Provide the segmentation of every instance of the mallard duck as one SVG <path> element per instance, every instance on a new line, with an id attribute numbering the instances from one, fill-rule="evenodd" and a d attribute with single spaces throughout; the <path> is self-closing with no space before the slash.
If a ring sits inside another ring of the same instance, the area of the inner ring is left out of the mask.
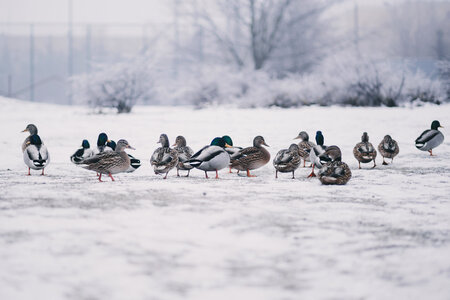
<path id="1" fill-rule="evenodd" d="M 116 173 L 126 172 L 130 165 L 130 160 L 125 150 L 127 148 L 135 150 L 135 148 L 131 147 L 127 141 L 123 139 L 118 141 L 115 151 L 108 151 L 99 153 L 91 157 L 84 160 L 79 164 L 84 168 L 89 170 L 96 171 L 99 175 L 98 180 L 102 182 L 101 178 L 102 174 L 108 174 L 112 181 L 115 181 L 111 174 L 118 174 Z"/>
<path id="2" fill-rule="evenodd" d="M 319 172 L 318 176 L 321 183 L 327 185 L 343 185 L 347 183 L 350 179 L 352 175 L 351 171 L 347 164 L 341 161 L 341 150 L 336 146 L 328 146 L 325 152 L 322 156 L 327 157 L 330 161 L 326 162 L 322 167 Z"/>
<path id="3" fill-rule="evenodd" d="M 25 139 L 22 145 L 22 152 L 24 152 L 27 147 L 30 143 L 29 143 L 31 135 L 36 135 L 38 134 L 38 130 L 37 127 L 33 124 L 28 124 L 24 130 L 21 132 L 29 132 L 29 136 Z"/>
<path id="4" fill-rule="evenodd" d="M 317 144 L 312 143 L 314 142 L 309 141 L 309 136 L 307 132 L 303 131 L 301 131 L 298 136 L 293 139 L 301 139 L 302 141 L 298 144 L 299 148 L 299 154 L 300 156 L 303 160 L 303 167 L 305 167 L 307 161 L 311 162 L 310 161 L 310 152 L 312 148 Z"/>
<path id="5" fill-rule="evenodd" d="M 178 157 L 178 152 L 175 150 L 170 148 L 169 142 L 168 138 L 166 134 L 161 134 L 158 142 L 156 143 L 161 143 L 161 147 L 156 149 L 151 157 L 150 162 L 154 169 L 155 174 L 165 174 L 164 179 L 166 179 L 169 171 L 177 166 L 179 160 Z"/>
<path id="6" fill-rule="evenodd" d="M 377 155 L 377 152 L 375 148 L 369 141 L 369 137 L 367 133 L 368 132 L 364 132 L 361 138 L 361 142 L 356 144 L 353 150 L 354 157 L 358 160 L 359 168 L 360 170 L 361 168 L 361 163 L 368 163 L 372 161 L 373 161 L 374 164 L 372 168 L 376 168 L 376 163 L 375 159 Z"/>
<path id="7" fill-rule="evenodd" d="M 316 134 L 315 138 L 316 142 L 316 145 L 311 148 L 310 153 L 310 160 L 312 164 L 312 170 L 310 174 L 309 173 L 308 178 L 312 177 L 316 177 L 314 170 L 315 167 L 320 168 L 322 167 L 322 162 L 324 161 L 321 161 L 320 155 L 324 153 L 327 147 L 323 145 L 324 143 L 324 137 L 321 131 L 317 131 Z"/>
<path id="8" fill-rule="evenodd" d="M 250 171 L 261 167 L 269 162 L 270 158 L 270 154 L 262 145 L 269 147 L 262 136 L 256 136 L 253 141 L 253 146 L 245 148 L 241 150 L 232 158 L 231 163 L 231 167 L 240 171 L 247 171 L 247 177 L 255 177 L 254 175 L 250 175 Z"/>
<path id="9" fill-rule="evenodd" d="M 70 158 L 71 161 L 75 164 L 79 164 L 81 161 L 94 155 L 94 152 L 91 148 L 90 150 L 90 145 L 87 139 L 83 140 L 81 146 Z"/>
<path id="10" fill-rule="evenodd" d="M 185 177 L 188 177 L 190 173 L 190 169 L 195 168 L 190 164 L 188 162 L 194 153 L 192 149 L 188 146 L 187 147 L 186 139 L 182 136 L 177 136 L 175 142 L 172 146 L 174 146 L 174 150 L 178 152 L 177 177 L 178 176 L 179 178 L 179 170 L 187 170 L 188 172 L 187 176 Z"/>
<path id="11" fill-rule="evenodd" d="M 399 152 L 399 148 L 398 143 L 394 140 L 392 139 L 390 135 L 386 135 L 383 139 L 378 146 L 378 149 L 383 158 L 383 165 L 387 165 L 386 161 L 385 163 L 385 158 L 391 158 L 393 163 L 393 159 Z"/>
<path id="12" fill-rule="evenodd" d="M 431 125 L 431 129 L 426 130 L 415 140 L 415 144 L 416 148 L 422 151 L 427 151 L 431 154 L 429 155 L 433 157 L 432 150 L 437 147 L 444 141 L 444 137 L 443 133 L 438 130 L 438 128 L 444 128 L 440 125 L 440 121 L 434 120 Z"/>
<path id="13" fill-rule="evenodd" d="M 273 164 L 276 170 L 276 174 L 275 178 L 278 178 L 278 172 L 285 173 L 292 172 L 292 180 L 296 177 L 294 176 L 295 171 L 299 166 L 301 162 L 301 158 L 299 154 L 299 146 L 296 144 L 291 144 L 289 148 L 280 150 L 275 157 L 273 161 Z"/>
<path id="14" fill-rule="evenodd" d="M 218 171 L 228 166 L 230 162 L 230 155 L 223 149 L 226 147 L 226 143 L 224 139 L 220 137 L 215 137 L 212 141 L 210 145 L 204 147 L 194 154 L 188 162 L 190 164 L 194 167 L 204 171 L 205 173 L 205 177 L 208 178 L 207 171 L 216 171 L 216 179 L 220 178 L 218 177 Z"/>
<path id="15" fill-rule="evenodd" d="M 237 147 L 233 145 L 233 142 L 230 136 L 226 135 L 222 137 L 226 143 L 225 151 L 230 154 L 230 160 L 232 160 L 242 148 L 243 147 Z M 229 173 L 232 173 L 232 169 L 230 165 L 229 168 Z"/>
<path id="16" fill-rule="evenodd" d="M 111 142 L 108 138 L 107 134 L 103 132 L 99 134 L 97 141 L 97 147 L 98 153 L 101 153 L 105 151 L 114 151 L 111 147 Z M 110 145 L 109 146 L 106 144 L 110 143 Z"/>
<path id="17" fill-rule="evenodd" d="M 44 171 L 45 167 L 47 167 L 50 162 L 50 158 L 48 150 L 46 146 L 42 142 L 40 138 L 37 134 L 35 134 L 30 136 L 30 137 L 24 152 L 23 153 L 24 162 L 28 167 L 28 175 L 31 175 L 30 169 L 38 170 L 42 170 L 41 175 L 44 175 Z"/>
<path id="18" fill-rule="evenodd" d="M 130 159 L 130 166 L 127 170 L 126 172 L 129 173 L 133 172 L 141 166 L 141 161 L 130 154 L 128 152 L 127 154 Z M 108 151 L 114 151 L 116 148 L 116 144 L 114 140 L 108 140 L 108 141 L 104 150 L 105 152 Z"/>

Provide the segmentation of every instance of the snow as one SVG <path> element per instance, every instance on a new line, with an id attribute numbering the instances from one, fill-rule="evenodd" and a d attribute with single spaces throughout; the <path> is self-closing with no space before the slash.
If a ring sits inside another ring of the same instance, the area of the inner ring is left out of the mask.
<path id="1" fill-rule="evenodd" d="M 450 126 L 450 105 L 409 108 L 381 108 L 307 107 L 296 109 L 240 109 L 219 107 L 200 110 L 184 107 L 137 107 L 130 115 L 90 114 L 86 108 L 30 103 L 0 97 L 1 154 L 0 166 L 0 299 L 318 299 L 449 299 L 450 293 L 450 144 L 446 128 Z M 256 178 L 247 178 L 221 171 L 219 180 L 205 179 L 202 171 L 192 170 L 190 178 L 176 178 L 175 171 L 170 172 L 167 181 L 152 173 L 149 161 L 161 133 L 167 133 L 172 144 L 178 134 L 184 135 L 194 151 L 207 144 L 216 136 L 230 134 L 236 146 L 249 146 L 254 136 L 261 134 L 270 146 L 272 158 L 281 148 L 287 148 L 302 129 L 312 137 L 317 129 L 323 131 L 326 145 L 338 144 L 343 152 L 343 159 L 352 169 L 353 177 L 346 186 L 322 186 L 317 179 L 307 179 L 310 168 L 299 168 L 293 181 L 288 174 L 279 174 L 278 180 L 271 162 L 255 172 Z M 98 183 L 95 173 L 76 167 L 68 159 L 86 137 L 93 146 L 100 131 L 104 131 L 113 139 L 125 138 L 137 151 L 128 151 L 142 161 L 142 167 L 132 174 L 116 174 L 116 182 Z M 382 167 L 379 154 L 375 170 L 368 163 L 359 171 L 351 150 L 366 130 L 375 148 L 386 133 L 399 142 L 400 152 L 392 164 Z M 19 132 L 29 123 L 36 124 L 53 160 L 43 177 L 36 170 L 28 177 L 20 148 L 27 134 Z M 414 148 L 414 139 L 435 120 L 441 120 L 447 140 L 434 151 L 435 158 Z"/>

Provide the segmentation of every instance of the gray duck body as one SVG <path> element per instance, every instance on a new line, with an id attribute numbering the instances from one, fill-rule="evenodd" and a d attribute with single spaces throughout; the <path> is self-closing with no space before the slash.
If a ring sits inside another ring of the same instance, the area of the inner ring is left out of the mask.
<path id="1" fill-rule="evenodd" d="M 179 160 L 177 151 L 169 147 L 169 142 L 168 138 L 166 134 L 161 134 L 158 143 L 162 143 L 160 144 L 163 145 L 155 150 L 151 157 L 150 162 L 153 167 L 155 174 L 166 174 L 165 179 L 167 176 L 168 172 L 172 169 L 177 166 Z"/>
<path id="2" fill-rule="evenodd" d="M 95 171 L 100 174 L 115 174 L 127 171 L 130 166 L 130 159 L 128 155 L 125 151 L 125 148 L 135 149 L 130 146 L 126 140 L 119 140 L 116 147 L 115 151 L 108 151 L 99 153 L 87 159 L 83 160 L 80 164 L 84 168 L 90 170 Z"/>
<path id="3" fill-rule="evenodd" d="M 276 178 L 278 177 L 277 174 L 279 172 L 283 173 L 292 172 L 293 177 L 294 179 L 294 172 L 299 166 L 301 162 L 301 158 L 299 154 L 299 148 L 297 144 L 293 144 L 287 149 L 283 149 L 278 152 L 273 161 L 273 164 L 276 170 Z"/>

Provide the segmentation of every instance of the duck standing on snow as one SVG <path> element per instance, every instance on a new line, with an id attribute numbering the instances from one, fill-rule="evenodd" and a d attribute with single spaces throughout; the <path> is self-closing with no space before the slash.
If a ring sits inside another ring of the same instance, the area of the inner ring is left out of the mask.
<path id="1" fill-rule="evenodd" d="M 235 155 L 241 150 L 242 150 L 242 147 L 235 147 L 233 144 L 233 142 L 230 136 L 226 135 L 222 137 L 226 143 L 225 151 L 230 155 L 230 160 L 232 160 Z M 229 168 L 229 173 L 232 173 L 232 169 L 230 165 Z"/>
<path id="2" fill-rule="evenodd" d="M 310 160 L 312 164 L 312 169 L 311 173 L 308 175 L 308 178 L 312 177 L 316 177 L 314 170 L 315 167 L 320 168 L 323 166 L 322 162 L 320 158 L 320 155 L 324 153 L 327 147 L 325 146 L 324 145 L 324 137 L 321 131 L 317 131 L 315 136 L 316 144 L 315 146 L 311 148 L 310 153 Z"/>
<path id="3" fill-rule="evenodd" d="M 128 153 L 127 154 L 130 159 L 130 167 L 125 171 L 128 173 L 134 172 L 137 169 L 141 166 L 141 164 L 140 160 L 135 158 L 135 157 Z M 104 150 L 106 152 L 111 151 L 115 151 L 117 145 L 114 140 L 108 140 L 108 141 Z"/>
<path id="4" fill-rule="evenodd" d="M 44 170 L 50 162 L 50 158 L 47 147 L 43 144 L 40 138 L 37 134 L 35 134 L 30 136 L 30 137 L 24 152 L 23 153 L 24 162 L 28 167 L 28 175 L 31 175 L 30 169 L 38 170 L 42 170 L 41 175 L 44 175 Z"/>
<path id="5" fill-rule="evenodd" d="M 369 137 L 367 133 L 368 132 L 364 132 L 361 138 L 361 142 L 356 144 L 353 150 L 354 157 L 358 160 L 359 168 L 360 170 L 361 168 L 361 163 L 368 163 L 372 161 L 373 161 L 374 164 L 372 168 L 376 168 L 376 163 L 375 159 L 377 155 L 377 151 L 369 141 Z"/>
<path id="6" fill-rule="evenodd" d="M 231 167 L 240 171 L 247 171 L 247 177 L 255 177 L 254 175 L 250 175 L 250 171 L 261 167 L 269 162 L 270 158 L 270 154 L 262 145 L 269 147 L 262 136 L 256 136 L 253 141 L 253 146 L 245 148 L 241 150 L 232 158 L 231 163 Z"/>
<path id="7" fill-rule="evenodd" d="M 179 160 L 178 157 L 178 152 L 175 150 L 170 148 L 168 138 L 166 134 L 161 134 L 158 142 L 156 143 L 161 143 L 161 147 L 156 149 L 151 157 L 150 162 L 154 169 L 155 174 L 165 174 L 164 179 L 166 179 L 169 171 L 177 166 Z"/>
<path id="8" fill-rule="evenodd" d="M 387 165 L 386 161 L 385 163 L 385 158 L 391 158 L 393 163 L 393 159 L 399 152 L 399 148 L 398 143 L 394 140 L 392 139 L 390 135 L 386 135 L 383 139 L 378 146 L 378 149 L 383 158 L 383 165 Z"/>
<path id="9" fill-rule="evenodd" d="M 303 131 L 301 131 L 298 136 L 293 139 L 301 139 L 302 141 L 298 144 L 300 157 L 303 159 L 303 167 L 305 167 L 306 161 L 310 161 L 310 153 L 311 149 L 316 145 L 314 143 L 309 141 L 309 136 L 307 132 Z"/>
<path id="10" fill-rule="evenodd" d="M 87 139 L 83 140 L 81 146 L 70 158 L 70 159 L 74 164 L 78 164 L 83 160 L 88 158 L 94 155 L 94 152 L 91 148 L 90 150 L 90 145 L 88 141 Z"/>
<path id="11" fill-rule="evenodd" d="M 218 171 L 228 166 L 230 162 L 230 156 L 224 149 L 227 145 L 224 139 L 220 137 L 215 137 L 212 141 L 210 145 L 204 147 L 194 154 L 188 162 L 190 164 L 194 167 L 204 171 L 205 173 L 205 177 L 208 178 L 207 171 L 216 171 L 216 179 L 220 178 L 218 177 Z"/>
<path id="12" fill-rule="evenodd" d="M 174 150 L 178 152 L 178 163 L 176 167 L 177 167 L 177 175 L 179 178 L 179 170 L 187 170 L 188 172 L 187 176 L 185 177 L 189 177 L 190 171 L 190 170 L 194 168 L 191 164 L 188 163 L 188 162 L 194 153 L 192 149 L 188 146 L 187 145 L 186 139 L 182 136 L 177 136 L 175 142 L 173 146 L 175 147 Z"/>
<path id="13" fill-rule="evenodd" d="M 440 145 L 444 140 L 444 135 L 437 129 L 440 128 L 444 128 L 440 125 L 440 121 L 434 120 L 431 125 L 431 129 L 426 130 L 415 140 L 415 144 L 416 148 L 422 151 L 427 151 L 431 154 L 429 155 L 433 157 L 432 150 L 433 149 Z"/>
<path id="14" fill-rule="evenodd" d="M 320 180 L 322 184 L 329 185 L 343 185 L 347 183 L 350 179 L 352 175 L 351 171 L 347 164 L 341 161 L 341 151 L 339 147 L 335 146 L 328 146 L 325 152 L 322 156 L 326 157 L 330 160 L 324 164 L 320 170 L 318 175 Z"/>
<path id="15" fill-rule="evenodd" d="M 30 143 L 29 143 L 31 135 L 36 135 L 38 134 L 38 130 L 37 127 L 33 124 L 28 124 L 24 130 L 21 132 L 29 132 L 29 136 L 25 139 L 22 145 L 22 152 L 24 152 L 27 147 Z"/>
<path id="16" fill-rule="evenodd" d="M 276 170 L 276 174 L 275 178 L 278 178 L 278 172 L 285 173 L 292 172 L 292 180 L 296 177 L 294 176 L 295 171 L 299 166 L 301 162 L 301 158 L 299 152 L 299 146 L 296 144 L 291 144 L 289 149 L 284 149 L 279 151 L 273 160 L 273 164 Z"/>
<path id="17" fill-rule="evenodd" d="M 91 157 L 84 160 L 79 164 L 84 168 L 89 170 L 96 171 L 99 175 L 98 180 L 102 182 L 101 178 L 102 174 L 107 174 L 114 181 L 112 174 L 118 174 L 116 173 L 126 172 L 130 166 L 130 160 L 125 150 L 127 148 L 135 150 L 135 148 L 131 147 L 127 141 L 123 139 L 118 141 L 115 151 L 108 151 L 99 153 Z"/>

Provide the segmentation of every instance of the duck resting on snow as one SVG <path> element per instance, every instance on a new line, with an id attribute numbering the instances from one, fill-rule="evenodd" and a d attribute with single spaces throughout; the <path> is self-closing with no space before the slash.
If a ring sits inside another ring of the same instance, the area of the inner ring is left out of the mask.
<path id="1" fill-rule="evenodd" d="M 318 175 L 321 183 L 325 185 L 343 185 L 347 183 L 350 179 L 352 175 L 351 171 L 347 164 L 341 161 L 341 151 L 339 147 L 333 145 L 328 147 L 323 155 L 323 156 L 327 157 L 329 161 L 324 164 L 320 170 Z"/>
<path id="2" fill-rule="evenodd" d="M 227 145 L 224 139 L 220 137 L 215 137 L 212 141 L 210 145 L 204 147 L 197 152 L 192 156 L 188 162 L 190 165 L 201 170 L 205 171 L 205 177 L 208 178 L 208 171 L 216 171 L 216 179 L 220 178 L 218 177 L 218 171 L 228 166 L 230 162 L 230 156 L 224 149 Z"/>
<path id="3" fill-rule="evenodd" d="M 273 161 L 273 164 L 276 170 L 275 178 L 278 178 L 278 172 L 285 173 L 292 172 L 292 179 L 296 178 L 295 177 L 295 171 L 299 166 L 301 162 L 301 158 L 299 152 L 299 146 L 296 144 L 291 144 L 289 148 L 280 150 L 275 157 Z"/>
<path id="4" fill-rule="evenodd" d="M 386 135 L 380 143 L 378 147 L 378 149 L 380 153 L 383 158 L 383 165 L 387 165 L 386 161 L 385 163 L 385 158 L 390 158 L 392 163 L 394 158 L 399 152 L 399 148 L 398 144 L 395 140 L 394 141 L 390 135 Z"/>
<path id="5" fill-rule="evenodd" d="M 94 152 L 91 148 L 90 150 L 90 145 L 88 141 L 87 139 L 83 140 L 81 146 L 70 158 L 70 159 L 74 164 L 78 164 L 83 160 L 88 158 L 94 155 Z"/>
<path id="6" fill-rule="evenodd" d="M 231 167 L 240 171 L 247 171 L 247 177 L 256 177 L 250 174 L 250 170 L 253 170 L 261 167 L 269 162 L 270 158 L 270 154 L 262 145 L 269 147 L 262 136 L 256 136 L 253 141 L 253 146 L 245 148 L 239 151 L 231 160 Z"/>
<path id="7" fill-rule="evenodd" d="M 28 175 L 31 175 L 30 169 L 38 170 L 42 170 L 41 175 L 44 175 L 44 171 L 45 167 L 47 167 L 50 162 L 50 158 L 48 150 L 46 146 L 42 142 L 40 137 L 36 134 L 30 136 L 29 140 L 27 141 L 27 145 L 23 154 L 23 158 L 25 163 L 28 167 Z"/>
<path id="8" fill-rule="evenodd" d="M 367 133 L 368 132 L 364 132 L 361 138 L 361 142 L 357 143 L 354 148 L 353 151 L 354 156 L 357 160 L 359 165 L 359 169 L 361 169 L 361 163 L 368 163 L 372 161 L 373 161 L 374 164 L 372 168 L 376 168 L 376 163 L 375 159 L 377 155 L 377 152 L 373 146 L 369 141 L 369 137 Z"/>
<path id="9" fill-rule="evenodd" d="M 84 168 L 89 170 L 96 171 L 99 175 L 98 180 L 102 182 L 101 178 L 102 174 L 108 174 L 112 181 L 115 181 L 111 174 L 118 174 L 116 173 L 126 172 L 130 166 L 130 159 L 125 150 L 126 148 L 135 150 L 135 148 L 131 147 L 127 141 L 123 139 L 118 141 L 115 151 L 104 151 L 84 160 L 79 164 Z"/>
<path id="10" fill-rule="evenodd" d="M 440 121 L 434 120 L 431 125 L 431 129 L 426 130 L 415 140 L 415 144 L 416 148 L 422 151 L 428 151 L 430 154 L 430 156 L 433 156 L 432 150 L 440 145 L 444 140 L 444 136 L 442 132 L 437 129 L 440 128 L 444 128 L 440 125 Z"/>
<path id="11" fill-rule="evenodd" d="M 177 166 L 179 160 L 178 157 L 178 152 L 175 150 L 170 148 L 169 140 L 167 134 L 161 134 L 159 139 L 157 143 L 161 143 L 161 147 L 157 148 L 151 157 L 150 162 L 153 167 L 155 174 L 165 174 L 164 179 L 166 179 L 168 174 L 170 170 Z"/>

